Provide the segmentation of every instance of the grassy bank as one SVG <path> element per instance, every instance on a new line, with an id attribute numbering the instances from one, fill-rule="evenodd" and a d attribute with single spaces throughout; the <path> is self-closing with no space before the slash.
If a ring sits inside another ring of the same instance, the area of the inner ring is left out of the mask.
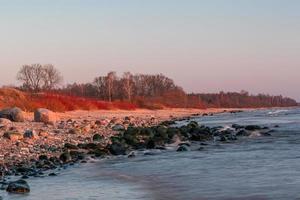
<path id="1" fill-rule="evenodd" d="M 1 109 L 9 107 L 13 107 L 15 106 L 19 107 L 23 110 L 29 112 L 41 107 L 50 109 L 54 111 L 59 112 L 78 110 L 111 110 L 116 109 L 129 110 L 133 110 L 137 108 L 137 106 L 131 103 L 118 101 L 114 102 L 110 102 L 102 101 L 86 98 L 77 97 L 64 95 L 53 94 L 49 93 L 31 94 L 20 91 L 15 89 L 9 88 L 2 88 L 0 91 L 0 107 Z"/>

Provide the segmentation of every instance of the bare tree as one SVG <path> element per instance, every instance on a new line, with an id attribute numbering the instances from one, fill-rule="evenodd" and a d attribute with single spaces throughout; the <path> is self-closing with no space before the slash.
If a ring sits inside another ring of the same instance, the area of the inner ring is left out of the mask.
<path id="1" fill-rule="evenodd" d="M 125 72 L 123 75 L 123 76 L 121 80 L 123 88 L 125 91 L 125 93 L 129 102 L 130 101 L 132 100 L 133 87 L 134 85 L 133 79 L 133 75 L 129 72 Z"/>
<path id="2" fill-rule="evenodd" d="M 44 74 L 44 79 L 43 77 L 44 84 L 43 89 L 50 90 L 54 89 L 56 87 L 61 83 L 63 79 L 59 71 L 51 64 L 48 64 L 43 66 Z"/>
<path id="3" fill-rule="evenodd" d="M 31 65 L 23 65 L 17 75 L 17 80 L 21 81 L 23 84 L 24 89 L 32 91 L 36 91 L 34 92 L 41 90 L 43 83 L 44 72 L 43 67 L 41 64 L 33 64 Z"/>
<path id="4" fill-rule="evenodd" d="M 93 84 L 95 87 L 97 91 L 97 94 L 98 98 L 102 98 L 105 97 L 107 92 L 105 91 L 107 91 L 106 82 L 106 77 L 104 76 L 100 76 L 96 78 L 95 77 Z"/>
<path id="5" fill-rule="evenodd" d="M 53 65 L 46 65 L 42 66 L 41 64 L 33 64 L 31 65 L 23 65 L 21 69 L 19 71 L 17 75 L 17 80 L 23 83 L 22 87 L 26 90 L 37 92 L 42 90 L 43 89 L 53 89 L 62 82 L 62 77 L 57 69 L 55 69 Z"/>
<path id="6" fill-rule="evenodd" d="M 106 79 L 107 89 L 108 95 L 108 99 L 111 103 L 113 96 L 113 91 L 115 82 L 117 78 L 116 72 L 109 72 L 107 75 Z"/>

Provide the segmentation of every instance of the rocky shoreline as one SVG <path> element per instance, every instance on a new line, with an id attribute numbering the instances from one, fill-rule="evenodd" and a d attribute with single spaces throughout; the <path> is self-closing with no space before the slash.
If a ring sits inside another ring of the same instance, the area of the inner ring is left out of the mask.
<path id="1" fill-rule="evenodd" d="M 82 163 L 88 162 L 88 158 L 104 158 L 114 156 L 126 156 L 130 158 L 135 157 L 135 150 L 151 150 L 155 149 L 166 150 L 166 147 L 172 145 L 178 152 L 190 150 L 191 144 L 197 146 L 197 150 L 202 150 L 206 142 L 216 141 L 223 142 L 228 142 L 236 140 L 240 137 L 259 136 L 269 136 L 272 131 L 267 127 L 261 127 L 253 125 L 246 126 L 234 125 L 230 128 L 218 127 L 212 128 L 200 125 L 196 121 L 191 121 L 187 124 L 179 127 L 175 126 L 176 121 L 189 120 L 193 117 L 212 115 L 214 113 L 193 113 L 188 116 L 170 117 L 169 120 L 157 118 L 153 116 L 144 117 L 128 116 L 121 118 L 116 117 L 103 119 L 59 119 L 50 111 L 43 109 L 36 111 L 34 122 L 22 119 L 21 115 L 12 117 L 6 114 L 5 117 L 0 119 L 0 157 L 1 175 L 2 179 L 0 183 L 1 189 L 13 193 L 27 193 L 31 191 L 25 179 L 32 177 L 57 176 L 55 170 L 64 168 L 77 162 Z M 19 181 L 9 181 L 10 176 L 20 177 Z M 14 108 L 14 115 L 22 113 L 21 111 Z M 233 113 L 241 111 L 228 111 Z M 6 110 L 5 113 L 11 113 Z"/>

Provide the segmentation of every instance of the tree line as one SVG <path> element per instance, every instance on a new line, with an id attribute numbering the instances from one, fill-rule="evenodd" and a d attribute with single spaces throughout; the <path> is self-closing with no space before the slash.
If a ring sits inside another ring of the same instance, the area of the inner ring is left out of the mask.
<path id="1" fill-rule="evenodd" d="M 229 92 L 225 93 L 225 92 L 205 94 L 189 94 L 189 98 L 191 101 L 196 99 L 200 99 L 200 103 L 203 107 L 210 108 L 243 108 L 247 107 L 251 108 L 270 107 L 280 107 L 293 106 L 297 106 L 297 102 L 293 99 L 281 96 L 274 96 L 265 94 L 251 95 L 245 91 L 239 92 Z"/>
<path id="2" fill-rule="evenodd" d="M 62 85 L 62 75 L 52 64 L 47 65 L 34 64 L 32 65 L 24 65 L 18 73 L 17 78 L 22 84 L 20 89 L 31 92 L 41 92 L 48 91 L 64 95 L 91 98 L 110 102 L 115 101 L 127 101 L 136 104 L 141 107 L 153 108 L 172 107 L 185 107 L 194 108 L 221 107 L 225 108 L 236 107 L 240 108 L 245 107 L 253 107 L 296 106 L 297 102 L 293 99 L 280 96 L 273 96 L 261 94 L 257 95 L 251 95 L 247 92 L 243 91 L 239 92 L 222 92 L 214 94 L 188 94 L 171 79 L 162 74 L 133 74 L 127 71 L 120 76 L 115 72 L 110 72 L 103 76 L 94 77 L 94 80 L 88 83 L 75 83 Z"/>

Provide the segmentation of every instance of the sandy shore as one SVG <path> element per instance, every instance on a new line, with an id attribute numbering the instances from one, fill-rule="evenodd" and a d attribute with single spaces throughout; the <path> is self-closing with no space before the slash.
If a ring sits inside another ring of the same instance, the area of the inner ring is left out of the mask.
<path id="1" fill-rule="evenodd" d="M 179 118 L 191 116 L 196 114 L 201 115 L 205 113 L 209 114 L 212 113 L 218 113 L 226 111 L 246 110 L 248 109 L 234 109 L 236 108 L 228 109 L 220 108 L 198 109 L 187 109 L 175 108 L 173 109 L 151 110 L 144 109 L 130 110 L 104 110 L 86 111 L 82 110 L 70 111 L 62 113 L 57 113 L 59 120 L 66 120 L 70 119 L 77 120 L 93 120 L 106 119 L 119 118 L 123 118 L 127 116 L 131 116 L 146 119 L 153 117 L 160 120 L 160 121 L 169 120 L 173 118 Z M 26 119 L 29 121 L 33 121 L 33 113 L 26 113 Z"/>

